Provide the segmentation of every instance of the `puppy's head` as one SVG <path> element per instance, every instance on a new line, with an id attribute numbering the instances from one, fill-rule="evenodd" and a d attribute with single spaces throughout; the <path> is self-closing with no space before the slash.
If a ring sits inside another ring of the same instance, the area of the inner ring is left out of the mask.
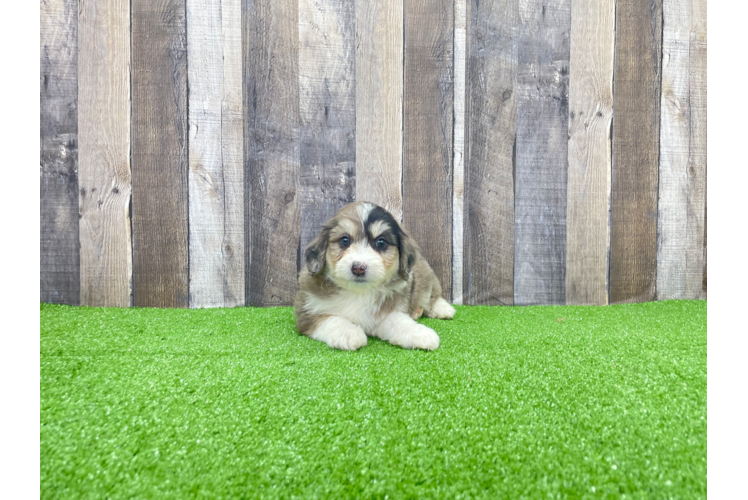
<path id="1" fill-rule="evenodd" d="M 311 274 L 323 273 L 337 285 L 347 289 L 362 291 L 378 287 L 391 281 L 398 276 L 407 279 L 416 259 L 417 247 L 388 211 L 371 203 L 357 202 L 344 206 L 338 214 L 325 224 L 319 235 L 306 248 L 305 256 L 308 270 Z"/>

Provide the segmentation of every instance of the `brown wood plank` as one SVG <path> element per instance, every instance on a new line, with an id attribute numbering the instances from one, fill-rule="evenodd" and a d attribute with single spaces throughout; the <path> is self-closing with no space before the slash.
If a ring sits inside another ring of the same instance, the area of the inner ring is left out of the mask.
<path id="1" fill-rule="evenodd" d="M 616 51 L 614 77 L 613 149 L 611 199 L 611 244 L 609 290 L 610 303 L 651 301 L 655 298 L 657 250 L 657 196 L 658 174 L 662 23 L 662 0 L 618 0 L 616 8 Z"/>
<path id="2" fill-rule="evenodd" d="M 517 111 L 516 89 L 517 81 L 517 42 L 518 0 L 502 0 L 484 1 L 472 0 L 470 4 L 468 46 L 466 144 L 465 174 L 464 291 L 466 304 L 509 305 L 514 304 L 514 151 L 516 135 Z"/>
<path id="3" fill-rule="evenodd" d="M 80 277 L 78 203 L 78 113 L 77 107 L 78 87 L 77 65 L 78 61 L 78 0 L 50 0 L 41 3 L 40 10 L 40 302 L 76 305 L 80 304 Z"/>
<path id="4" fill-rule="evenodd" d="M 389 210 L 397 220 L 402 220 L 402 117 L 403 95 L 403 0 L 356 0 L 356 59 L 355 63 L 356 83 L 355 93 L 356 161 L 356 199 L 375 203 Z"/>
<path id="5" fill-rule="evenodd" d="M 595 0 L 572 0 L 570 63 L 567 215 L 566 279 L 566 304 L 603 305 L 608 304 L 608 259 L 610 239 L 609 220 L 611 177 L 611 145 L 610 138 L 613 110 L 613 79 L 615 44 L 615 6 L 613 2 L 599 2 Z"/>
<path id="6" fill-rule="evenodd" d="M 405 55 L 404 84 L 404 144 L 403 185 L 403 219 L 405 227 L 420 245 L 424 256 L 438 277 L 446 299 L 451 302 L 452 278 L 452 241 L 453 83 L 453 2 L 445 0 L 404 0 Z"/>
<path id="7" fill-rule="evenodd" d="M 189 267 L 189 293 L 190 307 L 233 307 L 245 304 L 244 195 L 242 101 L 241 18 L 241 0 L 187 0 L 187 29 L 189 100 Z"/>
<path id="8" fill-rule="evenodd" d="M 88 306 L 127 307 L 131 306 L 132 278 L 132 252 L 130 212 L 131 189 L 130 145 L 130 0 L 80 0 L 79 17 L 79 155 L 81 303 Z"/>
<path id="9" fill-rule="evenodd" d="M 188 201 L 187 86 L 187 67 L 185 5 L 183 1 L 171 0 L 132 0 L 132 175 L 133 279 L 134 305 L 144 307 L 188 307 Z"/>
<path id="10" fill-rule="evenodd" d="M 243 94 L 246 116 L 244 136 L 245 144 L 245 199 L 246 298 L 252 306 L 291 305 L 297 288 L 297 274 L 299 259 L 300 215 L 299 192 L 299 83 L 298 60 L 299 21 L 297 0 L 259 0 L 254 2 L 242 2 L 242 34 L 244 68 Z"/>
<path id="11" fill-rule="evenodd" d="M 549 1 L 532 0 L 520 3 L 519 10 L 516 170 L 515 197 L 515 255 L 514 300 L 516 305 L 565 303 L 567 169 L 568 165 L 568 93 L 570 46 L 569 36 L 571 19 L 570 0 L 557 0 Z"/>
<path id="12" fill-rule="evenodd" d="M 355 2 L 343 0 L 299 0 L 299 104 L 300 114 L 301 252 L 316 237 L 324 223 L 332 217 L 346 204 L 355 200 L 356 114 L 355 81 Z"/>

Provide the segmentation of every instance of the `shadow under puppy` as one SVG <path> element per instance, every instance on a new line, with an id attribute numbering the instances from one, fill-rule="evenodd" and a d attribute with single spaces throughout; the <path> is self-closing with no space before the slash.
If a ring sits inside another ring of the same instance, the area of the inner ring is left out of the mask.
<path id="1" fill-rule="evenodd" d="M 441 296 L 442 290 L 437 278 L 414 241 L 384 208 L 365 202 L 355 202 L 345 206 L 324 225 L 319 235 L 310 243 L 305 252 L 305 264 L 299 275 L 299 289 L 294 302 L 297 331 L 331 347 L 346 350 L 355 350 L 367 344 L 367 335 L 377 337 L 404 348 L 437 349 L 440 339 L 434 330 L 414 321 L 422 315 L 433 318 L 452 319 L 456 310 Z"/>

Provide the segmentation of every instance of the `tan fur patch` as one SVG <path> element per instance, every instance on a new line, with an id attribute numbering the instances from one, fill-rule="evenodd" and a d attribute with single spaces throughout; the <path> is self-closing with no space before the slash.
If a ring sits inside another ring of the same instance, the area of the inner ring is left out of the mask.
<path id="1" fill-rule="evenodd" d="M 351 215 L 356 216 L 356 211 L 345 214 L 341 212 L 332 221 L 334 225 L 330 230 L 326 257 L 328 264 L 336 264 L 345 254 L 350 247 L 344 248 L 339 244 L 339 240 L 344 236 L 348 236 L 352 243 L 359 238 L 363 231 L 363 225 L 356 219 L 349 218 Z"/>
<path id="2" fill-rule="evenodd" d="M 382 254 L 382 259 L 386 270 L 386 274 L 391 277 L 397 272 L 399 265 L 399 253 L 397 247 L 390 245 Z"/>
<path id="3" fill-rule="evenodd" d="M 380 220 L 376 220 L 378 221 L 373 222 L 369 227 L 370 236 L 375 239 L 386 231 L 393 229 L 385 222 Z"/>
<path id="4" fill-rule="evenodd" d="M 297 317 L 296 322 L 296 326 L 298 331 L 303 334 L 308 336 L 314 333 L 314 332 L 321 323 L 329 317 L 329 315 L 314 315 L 302 314 Z"/>
<path id="5" fill-rule="evenodd" d="M 350 219 L 345 217 L 340 217 L 335 226 L 330 231 L 330 241 L 337 241 L 341 236 L 348 235 L 354 240 L 359 236 L 362 231 L 362 225 L 356 221 Z"/>

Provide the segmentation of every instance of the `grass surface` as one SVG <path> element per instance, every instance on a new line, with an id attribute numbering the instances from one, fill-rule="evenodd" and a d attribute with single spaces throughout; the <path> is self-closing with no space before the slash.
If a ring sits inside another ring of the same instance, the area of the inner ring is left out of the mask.
<path id="1" fill-rule="evenodd" d="M 190 310 L 110 309 L 41 305 L 41 498 L 55 498 L 557 498 L 705 498 L 707 461 L 707 306 L 705 301 L 671 301 L 603 307 L 458 307 L 455 321 L 420 320 L 438 331 L 442 345 L 434 352 L 404 350 L 375 339 L 358 352 L 340 352 L 295 333 L 291 308 Z"/>

